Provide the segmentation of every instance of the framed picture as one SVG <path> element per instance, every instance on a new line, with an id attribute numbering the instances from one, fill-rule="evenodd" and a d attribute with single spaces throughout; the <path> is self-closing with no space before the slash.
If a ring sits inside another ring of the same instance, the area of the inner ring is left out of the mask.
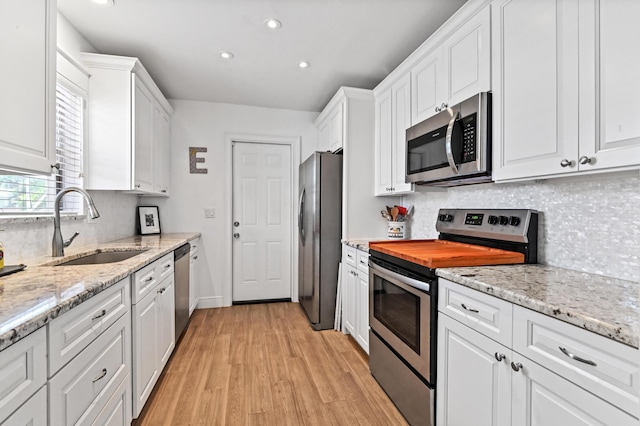
<path id="1" fill-rule="evenodd" d="M 138 233 L 142 235 L 155 234 L 160 234 L 161 231 L 158 206 L 138 206 Z"/>

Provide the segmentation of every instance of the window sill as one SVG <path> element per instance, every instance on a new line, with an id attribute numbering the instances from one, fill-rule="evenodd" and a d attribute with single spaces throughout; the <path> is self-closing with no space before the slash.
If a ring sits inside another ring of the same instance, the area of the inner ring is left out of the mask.
<path id="1" fill-rule="evenodd" d="M 48 223 L 54 221 L 54 217 L 51 213 L 51 215 L 14 215 L 0 216 L 0 224 L 17 224 L 40 223 Z M 66 214 L 61 214 L 61 221 L 65 222 L 68 221 L 75 221 L 82 220 L 86 219 L 86 215 Z"/>

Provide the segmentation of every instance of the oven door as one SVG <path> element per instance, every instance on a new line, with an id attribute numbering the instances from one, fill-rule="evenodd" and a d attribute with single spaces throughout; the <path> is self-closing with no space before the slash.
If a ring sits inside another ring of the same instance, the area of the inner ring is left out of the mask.
<path id="1" fill-rule="evenodd" d="M 369 303 L 370 303 L 369 319 L 371 329 L 413 368 L 424 380 L 431 382 L 431 321 L 431 283 L 411 278 L 390 270 L 376 263 L 375 259 L 370 259 Z"/>

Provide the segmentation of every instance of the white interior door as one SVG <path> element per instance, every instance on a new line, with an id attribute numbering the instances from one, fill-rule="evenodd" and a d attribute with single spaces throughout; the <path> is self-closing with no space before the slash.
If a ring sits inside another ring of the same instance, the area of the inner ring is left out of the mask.
<path id="1" fill-rule="evenodd" d="M 292 260 L 291 229 L 293 211 L 291 201 L 291 147 L 287 145 L 233 142 L 233 151 L 233 298 L 233 302 L 291 298 L 291 264 Z"/>

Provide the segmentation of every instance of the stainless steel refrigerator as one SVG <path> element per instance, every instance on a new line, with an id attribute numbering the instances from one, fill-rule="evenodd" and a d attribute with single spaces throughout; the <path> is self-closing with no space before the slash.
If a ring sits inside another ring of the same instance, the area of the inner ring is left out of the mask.
<path id="1" fill-rule="evenodd" d="M 298 219 L 299 235 L 299 300 L 310 321 L 312 327 L 317 330 L 333 328 L 334 321 L 339 264 L 341 257 L 342 195 L 342 155 L 325 152 L 316 152 L 300 165 L 299 176 L 299 215 Z"/>

